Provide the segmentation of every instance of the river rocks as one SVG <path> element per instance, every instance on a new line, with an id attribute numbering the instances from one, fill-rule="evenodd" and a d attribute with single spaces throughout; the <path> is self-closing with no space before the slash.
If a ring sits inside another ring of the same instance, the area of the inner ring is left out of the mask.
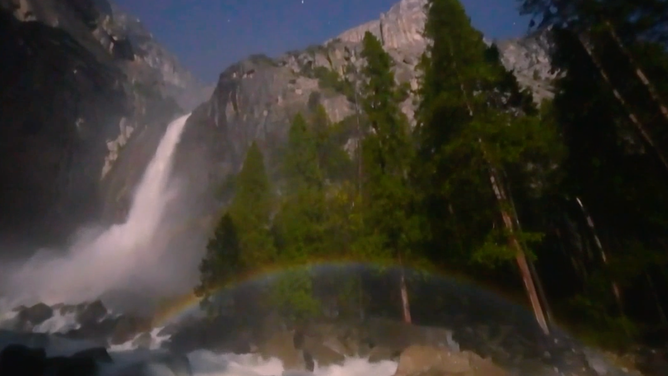
<path id="1" fill-rule="evenodd" d="M 30 307 L 18 307 L 16 317 L 1 324 L 8 329 L 25 332 L 33 332 L 50 333 L 60 337 L 75 340 L 86 340 L 102 345 L 116 345 L 132 341 L 138 346 L 148 348 L 153 346 L 153 338 L 150 333 L 152 329 L 152 319 L 148 317 L 137 316 L 126 314 L 114 314 L 108 310 L 100 300 L 92 302 L 73 305 L 58 304 L 53 306 L 49 306 L 43 303 L 39 303 Z"/>
<path id="2" fill-rule="evenodd" d="M 284 331 L 275 333 L 267 340 L 263 343 L 259 345 L 259 354 L 266 358 L 274 357 L 280 359 L 283 363 L 284 368 L 288 370 L 293 369 L 306 369 L 306 363 L 301 350 L 294 347 L 294 333 Z"/>
<path id="3" fill-rule="evenodd" d="M 491 360 L 482 358 L 478 355 L 468 351 L 460 352 L 453 352 L 447 349 L 426 346 L 412 345 L 403 351 L 400 357 L 398 366 L 395 376 L 415 376 L 422 375 L 445 376 L 507 376 L 508 372 L 491 362 Z"/>
<path id="4" fill-rule="evenodd" d="M 90 358 L 102 363 L 109 363 L 113 362 L 113 361 L 106 349 L 107 348 L 101 347 L 94 347 L 96 348 L 91 348 L 74 353 L 71 357 L 74 358 Z"/>
<path id="5" fill-rule="evenodd" d="M 104 305 L 99 299 L 89 304 L 84 305 L 83 308 L 80 308 L 77 314 L 77 320 L 82 326 L 91 325 L 98 323 L 104 319 L 109 313 L 107 309 Z"/>
<path id="6" fill-rule="evenodd" d="M 19 319 L 24 322 L 31 325 L 37 325 L 42 323 L 53 316 L 53 309 L 47 305 L 43 303 L 39 303 L 27 308 L 23 309 L 19 311 Z"/>

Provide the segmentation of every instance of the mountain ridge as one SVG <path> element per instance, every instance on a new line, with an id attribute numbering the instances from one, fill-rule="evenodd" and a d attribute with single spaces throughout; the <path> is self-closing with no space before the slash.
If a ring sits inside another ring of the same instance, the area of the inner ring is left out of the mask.
<path id="1" fill-rule="evenodd" d="M 137 178 L 131 171 L 114 168 L 121 149 L 127 148 L 139 134 L 154 133 L 140 148 L 150 148 L 161 136 L 167 124 L 176 114 L 194 107 L 207 96 L 206 88 L 179 64 L 177 59 L 157 44 L 136 19 L 123 13 L 107 0 L 0 0 L 2 45 L 5 56 L 0 64 L 0 122 L 4 125 L 0 130 L 0 147 L 0 203 L 4 209 L 0 217 L 2 245 L 16 248 L 61 244 L 83 223 L 99 219 L 103 209 L 105 187 L 115 180 L 134 182 Z M 137 158 L 132 165 L 146 165 L 149 159 Z M 27 239 L 31 245 L 13 247 Z"/>
<path id="2" fill-rule="evenodd" d="M 319 45 L 314 45 L 299 51 L 291 51 L 274 58 L 257 54 L 231 65 L 220 74 L 218 82 L 210 99 L 198 107 L 190 118 L 181 142 L 177 168 L 191 183 L 190 190 L 196 195 L 211 195 L 207 187 L 218 184 L 240 168 L 247 146 L 256 140 L 265 151 L 268 161 L 276 159 L 292 118 L 296 113 L 308 111 L 311 104 L 318 102 L 324 106 L 332 122 L 341 121 L 355 114 L 354 93 L 346 87 L 344 77 L 353 82 L 359 82 L 359 74 L 343 72 L 352 66 L 358 73 L 364 62 L 359 57 L 364 32 L 369 31 L 378 37 L 395 62 L 394 70 L 397 81 L 413 90 L 419 86 L 415 68 L 427 43 L 422 36 L 425 17 L 424 10 L 425 0 L 402 0 L 373 20 L 343 32 Z M 552 95 L 550 83 L 554 77 L 548 56 L 549 40 L 547 35 L 540 33 L 523 38 L 494 43 L 499 47 L 504 65 L 510 70 L 514 70 L 521 86 L 531 89 L 538 102 Z M 401 104 L 402 111 L 412 120 L 414 109 L 414 95 L 409 95 Z"/>

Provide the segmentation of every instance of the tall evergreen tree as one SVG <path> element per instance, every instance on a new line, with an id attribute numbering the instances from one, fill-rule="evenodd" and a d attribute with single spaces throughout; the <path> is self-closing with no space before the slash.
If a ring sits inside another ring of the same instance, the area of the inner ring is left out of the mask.
<path id="1" fill-rule="evenodd" d="M 662 92 L 659 84 L 667 72 L 665 66 L 661 73 L 649 69 L 638 57 L 642 58 L 647 46 L 656 46 L 655 53 L 666 56 L 665 43 L 668 37 L 666 32 L 668 7 L 665 1 L 659 0 L 636 1 L 630 0 L 568 0 L 564 1 L 544 0 L 521 0 L 520 6 L 523 13 L 530 14 L 541 21 L 538 28 L 543 29 L 553 27 L 558 30 L 569 30 L 595 67 L 595 71 L 604 81 L 626 113 L 626 117 L 630 120 L 640 137 L 653 152 L 663 165 L 663 169 L 668 173 L 668 143 L 657 134 L 668 126 L 668 105 L 666 101 L 667 92 Z"/>
<path id="2" fill-rule="evenodd" d="M 315 133 L 307 124 L 305 119 L 301 113 L 295 116 L 290 127 L 288 137 L 287 150 L 283 162 L 283 169 L 284 175 L 287 185 L 288 195 L 291 195 L 302 189 L 313 188 L 322 188 L 323 182 L 322 172 L 320 166 L 319 150 L 318 147 L 321 143 L 317 137 L 321 135 Z M 326 138 L 326 134 L 321 136 Z"/>
<path id="3" fill-rule="evenodd" d="M 441 235 L 437 243 L 463 257 L 485 262 L 515 258 L 539 324 L 548 332 L 543 310 L 527 260 L 525 243 L 540 238 L 537 234 L 524 233 L 519 229 L 517 216 L 512 209 L 512 198 L 504 172 L 511 169 L 520 169 L 536 157 L 550 162 L 550 142 L 557 138 L 537 117 L 526 114 L 517 116 L 495 103 L 495 90 L 502 90 L 507 77 L 489 57 L 489 53 L 480 33 L 471 27 L 469 18 L 458 0 L 430 0 L 427 5 L 427 18 L 424 35 L 432 41 L 419 65 L 423 72 L 420 92 L 421 102 L 418 109 L 416 134 L 420 147 L 420 161 L 416 173 L 426 194 L 424 199 L 432 224 L 432 233 Z"/>
<path id="4" fill-rule="evenodd" d="M 666 269 L 665 248 L 661 245 L 665 240 L 668 207 L 663 192 L 668 188 L 668 184 L 659 161 L 643 148 L 642 137 L 635 132 L 636 124 L 628 115 L 628 107 L 619 101 L 606 79 L 598 73 L 599 67 L 570 30 L 556 29 L 553 34 L 556 47 L 553 57 L 553 64 L 566 73 L 556 82 L 557 94 L 554 100 L 556 119 L 563 133 L 570 154 L 563 167 L 566 175 L 561 194 L 571 199 L 561 205 L 560 209 L 570 221 L 578 224 L 578 230 L 565 245 L 576 262 L 581 281 L 571 302 L 577 309 L 577 315 L 589 317 L 588 326 L 601 333 L 617 330 L 621 327 L 632 333 L 628 317 L 629 312 L 632 316 L 639 302 L 633 298 L 640 290 L 658 300 L 652 281 Z M 656 316 L 650 318 L 643 316 L 642 321 L 663 320 L 665 313 L 661 303 L 657 302 Z M 560 223 L 560 228 L 568 235 L 572 223 Z"/>
<path id="5" fill-rule="evenodd" d="M 281 241 L 280 255 L 282 260 L 293 263 L 306 262 L 309 257 L 323 256 L 326 241 L 325 237 L 326 207 L 324 185 L 318 157 L 317 140 L 313 131 L 307 125 L 302 115 L 298 114 L 294 119 L 289 132 L 288 147 L 283 164 L 286 186 L 281 209 L 275 221 Z"/>
<path id="6" fill-rule="evenodd" d="M 229 207 L 229 214 L 237 227 L 241 246 L 241 263 L 246 268 L 252 268 L 262 266 L 275 259 L 276 252 L 273 240 L 269 230 L 272 213 L 274 209 L 274 195 L 265 169 L 264 158 L 257 144 L 253 142 L 249 148 L 242 168 L 235 181 L 235 195 Z"/>
<path id="7" fill-rule="evenodd" d="M 352 168 L 352 162 L 349 156 L 341 146 L 342 142 L 342 136 L 348 136 L 340 134 L 342 130 L 331 122 L 325 108 L 322 104 L 318 104 L 315 108 L 314 112 L 310 120 L 312 131 L 315 139 L 318 157 L 318 165 L 322 172 L 324 179 L 331 182 L 338 181 L 348 177 Z"/>
<path id="8" fill-rule="evenodd" d="M 217 224 L 214 234 L 207 244 L 206 253 L 199 266 L 200 276 L 200 281 L 195 290 L 196 295 L 203 298 L 203 302 L 204 306 L 214 308 L 211 299 L 212 295 L 227 283 L 231 282 L 237 275 L 240 271 L 241 265 L 240 261 L 241 251 L 237 230 L 233 220 L 229 213 L 225 213 Z"/>
<path id="9" fill-rule="evenodd" d="M 407 119 L 400 109 L 397 102 L 397 87 L 392 69 L 392 60 L 374 35 L 369 32 L 364 35 L 362 56 L 367 61 L 362 73 L 366 80 L 362 88 L 362 105 L 370 128 L 362 144 L 362 155 L 364 167 L 363 194 L 366 226 L 368 230 L 366 247 L 372 247 L 380 254 L 399 261 L 409 257 L 419 233 L 419 228 L 416 217 L 412 215 L 412 195 L 408 180 L 409 168 L 413 153 Z M 404 306 L 404 318 L 409 321 L 405 283 L 402 274 L 401 287 Z"/>

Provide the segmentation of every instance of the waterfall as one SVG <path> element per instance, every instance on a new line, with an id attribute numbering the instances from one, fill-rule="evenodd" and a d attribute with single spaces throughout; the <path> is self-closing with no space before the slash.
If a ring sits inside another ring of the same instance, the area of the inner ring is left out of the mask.
<path id="1" fill-rule="evenodd" d="M 160 249 L 152 249 L 152 244 L 163 219 L 166 205 L 173 199 L 176 193 L 169 184 L 173 163 L 173 157 L 188 118 L 189 114 L 170 122 L 164 135 L 136 190 L 127 219 L 124 223 L 113 225 L 95 236 L 75 242 L 65 254 L 41 251 L 22 265 L 10 271 L 5 287 L 12 300 L 12 305 L 42 302 L 47 304 L 66 303 L 75 303 L 96 299 L 107 292 L 117 290 L 135 290 L 149 287 L 150 281 L 142 276 L 146 272 L 155 274 L 159 272 Z"/>

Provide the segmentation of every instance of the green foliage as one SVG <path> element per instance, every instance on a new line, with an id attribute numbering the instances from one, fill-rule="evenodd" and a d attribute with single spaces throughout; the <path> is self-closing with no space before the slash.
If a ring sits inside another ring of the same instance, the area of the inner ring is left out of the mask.
<path id="1" fill-rule="evenodd" d="M 511 235 L 505 230 L 493 229 L 488 233 L 486 238 L 480 248 L 474 250 L 472 257 L 473 261 L 481 264 L 485 264 L 489 266 L 495 266 L 501 263 L 507 262 L 515 259 L 517 255 L 517 251 L 513 248 L 509 246 L 508 240 L 511 236 L 518 240 L 519 243 L 525 245 L 525 253 L 529 258 L 535 258 L 533 253 L 530 252 L 531 248 L 526 246 L 540 244 L 544 238 L 544 234 L 540 233 L 524 232 L 516 232 Z"/>
<path id="2" fill-rule="evenodd" d="M 420 80 L 417 91 L 416 127 L 412 131 L 399 105 L 412 94 L 408 82 L 398 85 L 392 72 L 393 61 L 373 34 L 365 33 L 362 56 L 366 61 L 360 73 L 347 66 L 347 77 L 360 78 L 357 86 L 329 68 L 317 67 L 310 70 L 324 92 L 333 90 L 359 102 L 362 112 L 332 124 L 322 104 L 320 91 L 309 96 L 307 111 L 294 117 L 279 168 L 277 198 L 268 178 L 258 145 L 251 145 L 241 172 L 228 180 L 223 196 L 234 196 L 207 246 L 196 293 L 207 301 L 209 292 L 244 273 L 272 264 L 287 268 L 327 259 L 365 261 L 378 266 L 379 275 L 398 262 L 428 270 L 441 267 L 510 285 L 519 279 L 513 263 L 519 252 L 510 242 L 516 240 L 539 274 L 546 273 L 547 295 L 565 297 L 551 304 L 575 331 L 594 342 L 620 345 L 634 338 L 644 328 L 645 314 L 637 314 L 635 295 L 659 297 L 657 304 L 666 310 L 665 285 L 668 281 L 668 194 L 668 178 L 654 151 L 668 151 L 668 135 L 657 105 L 635 74 L 634 67 L 606 32 L 598 5 L 608 6 L 607 16 L 638 63 L 653 80 L 660 95 L 668 95 L 668 84 L 659 79 L 668 73 L 668 54 L 649 24 L 661 23 L 644 9 L 635 9 L 642 22 L 628 20 L 636 5 L 629 1 L 580 2 L 581 7 L 567 8 L 568 17 L 581 16 L 570 27 L 555 27 L 552 62 L 563 73 L 555 80 L 556 96 L 537 107 L 532 96 L 500 62 L 498 48 L 486 45 L 457 0 L 429 0 L 424 36 L 431 40 L 419 64 Z M 308 271 L 295 269 L 279 277 L 270 295 L 271 304 L 288 319 L 297 322 L 322 315 L 321 295 L 333 295 L 340 311 L 354 314 L 374 304 L 363 295 L 359 279 L 344 285 L 317 287 Z M 586 29 L 611 78 L 607 83 L 576 35 Z M 647 144 L 629 117 L 631 112 L 647 126 L 655 144 Z M 536 15 L 553 1 L 525 1 Z M 610 89 L 611 84 L 629 100 L 622 105 Z M 629 300 L 617 301 L 613 285 Z M 353 154 L 343 146 L 361 146 Z M 561 19 L 546 22 L 561 25 Z"/>
<path id="3" fill-rule="evenodd" d="M 302 269 L 294 269 L 281 274 L 276 279 L 271 286 L 270 302 L 280 315 L 292 322 L 298 322 L 318 317 L 322 311 L 322 307 L 318 299 L 314 298 L 312 278 L 308 270 Z"/>
<path id="4" fill-rule="evenodd" d="M 250 268 L 264 265 L 275 259 L 276 251 L 269 231 L 270 219 L 274 204 L 273 192 L 266 173 L 263 156 L 255 141 L 249 148 L 243 166 L 236 179 L 236 193 L 229 207 L 229 213 L 238 229 L 242 249 L 241 260 L 243 267 Z"/>
<path id="5" fill-rule="evenodd" d="M 410 93 L 411 95 L 411 90 L 410 83 L 408 82 L 403 82 L 397 87 L 396 96 L 395 100 L 399 103 L 404 102 L 407 98 L 408 100 Z"/>
<path id="6" fill-rule="evenodd" d="M 349 101 L 354 101 L 355 94 L 354 91 L 355 89 L 352 83 L 342 78 L 339 73 L 329 68 L 321 66 L 313 68 L 313 76 L 318 79 L 320 89 L 330 89 L 340 94 L 343 94 Z"/>
<path id="7" fill-rule="evenodd" d="M 365 79 L 362 89 L 362 105 L 369 130 L 362 143 L 362 158 L 364 167 L 363 194 L 363 215 L 365 226 L 365 233 L 357 245 L 357 251 L 370 258 L 372 253 L 381 259 L 392 259 L 408 257 L 421 236 L 421 221 L 412 211 L 413 197 L 408 178 L 410 163 L 413 157 L 413 151 L 409 137 L 408 121 L 398 107 L 398 91 L 392 71 L 392 60 L 384 50 L 376 37 L 368 32 L 364 35 L 362 56 L 367 62 L 362 72 Z"/>
<path id="8" fill-rule="evenodd" d="M 205 256 L 201 262 L 199 268 L 201 277 L 199 285 L 195 289 L 195 294 L 200 297 L 204 298 L 204 304 L 207 305 L 212 294 L 235 278 L 241 267 L 241 254 L 242 250 L 239 240 L 239 234 L 232 218 L 229 213 L 225 213 L 217 224 L 214 234 L 207 244 Z"/>
<path id="9" fill-rule="evenodd" d="M 339 181 L 349 176 L 352 168 L 352 162 L 349 156 L 343 148 L 347 138 L 342 134 L 345 130 L 331 123 L 325 109 L 322 105 L 318 105 L 315 109 L 311 122 L 316 144 L 318 163 L 323 173 L 324 177 L 330 181 Z"/>
<path id="10" fill-rule="evenodd" d="M 302 115 L 298 113 L 295 117 L 289 130 L 287 151 L 284 157 L 283 166 L 283 175 L 288 183 L 287 187 L 288 191 L 293 192 L 313 187 L 318 188 L 322 186 L 323 177 L 319 165 L 318 145 L 315 133 L 307 126 L 306 121 Z"/>

